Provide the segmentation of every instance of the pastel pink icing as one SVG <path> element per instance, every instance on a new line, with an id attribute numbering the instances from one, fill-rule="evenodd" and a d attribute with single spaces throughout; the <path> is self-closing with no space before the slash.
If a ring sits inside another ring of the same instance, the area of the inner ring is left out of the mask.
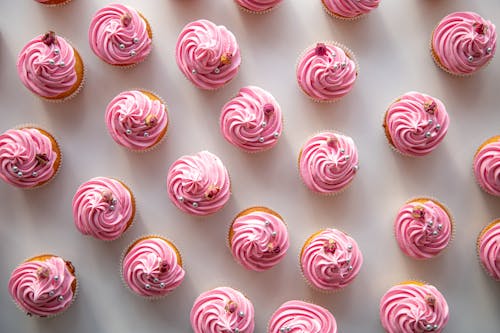
<path id="1" fill-rule="evenodd" d="M 37 128 L 22 128 L 18 129 L 11 129 L 0 135 L 0 178 L 10 184 L 22 188 L 33 188 L 46 182 L 52 178 L 58 170 L 54 170 L 54 164 L 58 158 L 58 154 L 55 150 L 49 137 L 42 133 Z"/>
<path id="2" fill-rule="evenodd" d="M 271 9 L 281 2 L 283 0 L 235 0 L 239 5 L 251 11 L 260 12 L 266 11 Z"/>
<path id="3" fill-rule="evenodd" d="M 422 156 L 427 154 L 437 148 L 444 138 L 447 132 L 450 120 L 444 104 L 438 99 L 422 93 L 416 92 L 408 92 L 400 97 L 395 102 L 391 104 L 386 112 L 384 125 L 389 133 L 394 148 L 403 154 L 411 156 Z"/>
<path id="4" fill-rule="evenodd" d="M 165 133 L 166 128 L 168 124 L 168 115 L 165 105 L 159 100 L 154 100 L 149 97 L 140 91 L 134 90 L 122 92 L 110 101 L 106 109 L 105 118 L 105 123 L 112 138 L 119 144 L 132 150 L 146 150 L 152 147 L 159 142 Z"/>
<path id="5" fill-rule="evenodd" d="M 473 168 L 476 180 L 483 190 L 492 195 L 496 196 L 500 196 L 500 137 L 493 142 L 487 144 L 478 151 L 474 157 L 473 164 Z"/>
<path id="6" fill-rule="evenodd" d="M 282 131 L 282 114 L 280 106 L 270 93 L 256 86 L 248 86 L 240 89 L 237 95 L 223 106 L 220 118 L 220 126 L 222 134 L 227 141 L 239 148 L 249 152 L 259 152 L 271 148 L 277 143 Z"/>
<path id="7" fill-rule="evenodd" d="M 434 30 L 432 37 L 432 49 L 437 57 L 439 62 L 445 69 L 453 74 L 462 75 L 472 74 L 487 64 L 494 56 L 496 49 L 496 34 L 495 25 L 491 22 L 482 18 L 479 14 L 472 12 L 455 12 L 446 16 L 442 19 Z"/>
<path id="8" fill-rule="evenodd" d="M 299 60 L 296 70 L 296 75 L 299 86 L 308 96 L 317 101 L 334 101 L 344 96 L 352 90 L 358 74 L 357 67 L 354 56 L 347 48 L 339 44 L 326 42 L 324 43 L 319 43 L 314 47 L 308 48 Z"/>
<path id="9" fill-rule="evenodd" d="M 115 179 L 104 177 L 95 177 L 84 183 L 78 188 L 73 198 L 72 207 L 74 222 L 77 229 L 84 235 L 90 235 L 98 239 L 105 240 L 114 240 L 121 236 L 128 227 L 129 223 L 133 217 L 134 212 L 132 195 L 124 185 Z"/>
<path id="10" fill-rule="evenodd" d="M 275 311 L 271 317 L 268 327 L 268 333 L 281 333 L 286 332 L 297 333 L 301 332 L 314 333 L 337 333 L 337 323 L 332 313 L 327 309 L 315 304 L 305 302 L 303 301 L 293 300 L 284 303 Z"/>
<path id="11" fill-rule="evenodd" d="M 352 18 L 360 16 L 368 13 L 373 10 L 379 6 L 380 0 L 322 0 L 322 2 L 327 9 L 333 14 L 347 18 Z"/>
<path id="12" fill-rule="evenodd" d="M 387 333 L 420 333 L 432 331 L 433 332 L 442 332 L 449 319 L 449 311 L 447 303 L 442 294 L 433 285 L 419 285 L 411 283 L 393 286 L 385 293 L 380 302 L 380 317 L 381 323 Z"/>
<path id="13" fill-rule="evenodd" d="M 215 155 L 207 151 L 202 151 L 194 155 L 186 155 L 179 158 L 170 166 L 167 177 L 167 189 L 169 197 L 173 204 L 184 212 L 195 215 L 206 215 L 214 213 L 223 208 L 230 196 L 230 180 L 228 172 L 220 159 Z"/>
<path id="14" fill-rule="evenodd" d="M 193 305 L 190 315 L 191 325 L 194 333 L 232 333 L 236 332 L 243 333 L 250 333 L 254 332 L 254 308 L 252 304 L 240 291 L 227 287 L 220 287 L 205 292 L 198 296 Z"/>
<path id="15" fill-rule="evenodd" d="M 478 247 L 478 253 L 482 264 L 487 273 L 494 279 L 500 281 L 500 221 L 496 221 L 488 230 L 484 232 L 482 236 L 479 238 Z"/>
<path id="16" fill-rule="evenodd" d="M 453 226 L 449 216 L 445 210 L 431 200 L 423 202 L 410 201 L 401 207 L 394 222 L 394 228 L 395 236 L 399 246 L 404 253 L 409 256 L 418 259 L 425 259 L 434 257 L 447 247 L 451 239 Z"/>
<path id="17" fill-rule="evenodd" d="M 182 30 L 178 38 L 175 51 L 176 53 L 176 61 L 179 68 L 183 73 L 193 84 L 199 88 L 210 90 L 221 87 L 235 77 L 238 72 L 241 61 L 240 50 L 235 37 L 225 26 L 218 26 L 207 20 L 197 20 L 186 25 Z"/>
<path id="18" fill-rule="evenodd" d="M 45 261 L 36 260 L 24 262 L 13 271 L 10 277 L 8 285 L 8 289 L 11 296 L 21 309 L 31 315 L 36 315 L 42 317 L 50 316 L 58 314 L 67 309 L 71 304 L 75 296 L 72 287 L 75 277 L 69 270 L 65 261 L 61 257 L 53 256 Z"/>
<path id="19" fill-rule="evenodd" d="M 312 286 L 323 291 L 334 291 L 343 288 L 352 282 L 359 272 L 363 261 L 363 256 L 355 240 L 343 232 L 336 229 L 328 228 L 316 235 L 306 243 L 302 249 L 300 259 L 300 263 L 303 275 Z"/>
<path id="20" fill-rule="evenodd" d="M 66 93 L 72 89 L 77 81 L 77 74 L 75 68 L 76 61 L 73 47 L 62 37 L 55 35 L 53 42 L 44 42 L 45 34 L 36 37 L 27 43 L 19 53 L 17 61 L 17 71 L 22 83 L 32 92 L 42 97 L 53 98 L 59 95 Z"/>
<path id="21" fill-rule="evenodd" d="M 256 210 L 250 212 L 239 216 L 235 219 L 231 227 L 233 233 L 230 241 L 232 254 L 237 262 L 247 269 L 257 271 L 263 271 L 272 268 L 284 258 L 289 247 L 289 238 L 287 229 L 282 219 L 278 216 L 256 208 Z"/>
<path id="22" fill-rule="evenodd" d="M 325 131 L 318 134 L 309 139 L 302 148 L 299 159 L 299 169 L 301 177 L 305 185 L 312 191 L 323 194 L 332 194 L 337 193 L 345 188 L 353 179 L 358 169 L 358 152 L 353 140 L 349 137 L 341 134 Z"/>
<path id="23" fill-rule="evenodd" d="M 94 16 L 91 21 L 88 33 L 90 46 L 94 53 L 105 62 L 114 65 L 129 65 L 141 62 L 151 53 L 152 41 L 148 33 L 146 22 L 134 8 L 122 4 L 114 3 L 101 8 Z"/>
<path id="24" fill-rule="evenodd" d="M 125 255 L 122 262 L 122 277 L 127 286 L 135 293 L 140 296 L 149 297 L 159 297 L 164 296 L 178 287 L 182 282 L 185 276 L 185 271 L 179 263 L 175 250 L 163 238 L 151 236 L 143 239 L 139 241 L 130 248 Z"/>

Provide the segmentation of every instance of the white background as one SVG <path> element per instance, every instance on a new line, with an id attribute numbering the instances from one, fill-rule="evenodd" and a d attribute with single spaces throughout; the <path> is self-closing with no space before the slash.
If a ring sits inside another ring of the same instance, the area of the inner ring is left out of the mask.
<path id="1" fill-rule="evenodd" d="M 500 2 L 496 0 L 383 0 L 379 8 L 356 22 L 346 22 L 331 18 L 323 11 L 320 0 L 288 0 L 266 15 L 252 15 L 242 11 L 230 0 L 130 0 L 126 2 L 141 11 L 154 29 L 154 48 L 147 61 L 127 71 L 102 63 L 89 49 L 87 31 L 92 15 L 108 1 L 76 0 L 61 8 L 47 8 L 31 0 L 19 1 L 0 0 L 0 92 L 1 132 L 23 123 L 36 123 L 52 132 L 60 142 L 64 156 L 61 171 L 49 185 L 37 190 L 21 190 L 0 182 L 0 331 L 8 333 L 53 332 L 191 332 L 188 315 L 195 298 L 202 292 L 218 286 L 231 286 L 244 292 L 256 308 L 256 332 L 265 332 L 270 316 L 279 305 L 292 298 L 312 301 L 329 309 L 335 315 L 341 332 L 383 332 L 378 315 L 380 298 L 390 286 L 407 279 L 419 279 L 435 285 L 445 295 L 451 311 L 447 332 L 498 332 L 500 325 L 500 284 L 487 277 L 478 262 L 474 244 L 481 228 L 500 215 L 499 199 L 483 193 L 474 181 L 471 165 L 475 149 L 489 136 L 500 134 L 500 60 L 497 56 L 488 67 L 470 78 L 456 78 L 435 67 L 428 48 L 432 30 L 441 18 L 454 11 L 474 10 L 500 26 Z M 16 71 L 16 57 L 25 43 L 50 29 L 69 39 L 81 53 L 87 70 L 86 84 L 81 93 L 69 102 L 54 104 L 37 99 L 21 84 Z M 184 78 L 175 63 L 174 48 L 178 33 L 187 22 L 202 18 L 225 25 L 237 36 L 243 59 L 239 74 L 230 84 L 214 92 L 199 91 Z M 77 300 L 64 314 L 52 319 L 29 318 L 15 307 L 6 288 L 11 271 L 26 258 L 48 251 L 75 263 L 80 287 Z M 385 109 L 393 99 L 411 89 L 430 94 L 443 100 L 451 117 L 450 129 L 442 144 L 430 155 L 419 158 L 403 158 L 388 147 L 381 124 Z M 207 218 L 192 217 L 179 211 L 168 199 L 165 186 L 167 168 L 178 157 L 206 149 L 218 155 L 228 167 L 232 182 L 232 196 L 225 209 Z M 245 154 L 223 140 L 217 123 L 222 105 L 237 93 L 240 86 L 255 84 L 273 93 L 283 109 L 285 126 L 282 138 L 272 150 L 258 154 Z M 138 213 L 134 224 L 118 241 L 104 242 L 80 235 L 73 224 L 71 205 L 72 196 L 80 184 L 95 176 L 113 176 L 126 182 L 136 195 Z M 152 302 L 135 296 L 123 286 L 119 273 L 122 252 L 136 237 L 153 233 L 171 238 L 182 252 L 187 274 L 183 284 L 166 298 Z M 141 154 L 130 152 L 116 145 L 105 130 L 104 113 L 106 105 L 119 91 L 142 87 L 156 92 L 167 101 L 171 123 L 166 140 L 153 151 Z M 298 253 L 307 236 L 323 227 L 336 227 L 350 233 L 359 243 L 365 261 L 355 283 L 334 294 L 321 294 L 310 289 L 299 274 Z M 306 138 L 323 129 L 335 129 L 353 137 L 359 149 L 360 169 L 351 187 L 336 197 L 324 197 L 313 194 L 300 182 L 297 169 L 297 155 Z M 279 212 L 287 222 L 292 244 L 283 262 L 263 273 L 247 271 L 234 261 L 226 245 L 228 226 L 238 212 L 252 205 L 265 205 Z M 349 46 L 355 53 L 362 69 L 352 92 L 335 104 L 316 104 L 300 93 L 294 75 L 296 59 L 304 48 L 321 40 L 336 40 Z M 418 262 L 402 254 L 393 236 L 393 220 L 399 207 L 410 198 L 426 194 L 444 202 L 455 217 L 456 233 L 451 245 L 438 258 Z"/>

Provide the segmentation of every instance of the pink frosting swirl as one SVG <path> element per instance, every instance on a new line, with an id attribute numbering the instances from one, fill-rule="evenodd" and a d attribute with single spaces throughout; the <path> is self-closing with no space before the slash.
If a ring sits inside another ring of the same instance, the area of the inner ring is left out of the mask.
<path id="1" fill-rule="evenodd" d="M 210 90 L 221 87 L 235 77 L 238 72 L 241 61 L 240 51 L 235 37 L 225 26 L 218 26 L 207 20 L 197 20 L 186 25 L 181 32 L 178 38 L 176 46 L 176 61 L 180 69 L 183 73 L 193 84 L 199 88 Z"/>
<path id="2" fill-rule="evenodd" d="M 478 243 L 478 253 L 482 264 L 487 273 L 494 279 L 500 281 L 500 220 L 496 220 L 490 225 L 486 227 L 479 238 Z"/>
<path id="3" fill-rule="evenodd" d="M 495 25 L 484 19 L 479 14 L 472 12 L 455 12 L 446 16 L 442 19 L 434 30 L 432 37 L 432 49 L 437 61 L 448 71 L 453 74 L 462 75 L 472 74 L 488 63 L 493 58 L 496 48 L 496 34 Z"/>
<path id="4" fill-rule="evenodd" d="M 194 155 L 186 155 L 179 158 L 170 166 L 167 177 L 167 189 L 169 197 L 176 207 L 187 213 L 195 215 L 206 215 L 214 213 L 220 210 L 226 203 L 230 196 L 230 180 L 228 172 L 220 159 L 215 155 L 207 151 L 202 151 Z"/>
<path id="5" fill-rule="evenodd" d="M 251 10 L 249 11 L 261 12 L 272 9 L 274 7 L 282 1 L 283 0 L 235 0 L 239 5 L 246 9 Z"/>
<path id="6" fill-rule="evenodd" d="M 121 236 L 131 223 L 135 213 L 132 195 L 128 189 L 120 182 L 114 179 L 105 177 L 96 177 L 82 184 L 77 190 L 73 198 L 72 207 L 74 222 L 77 229 L 84 235 L 90 235 L 98 239 L 105 240 L 114 240 Z"/>
<path id="7" fill-rule="evenodd" d="M 352 282 L 359 272 L 363 261 L 363 256 L 355 240 L 343 232 L 336 229 L 329 228 L 312 235 L 305 243 L 300 256 L 300 263 L 303 275 L 312 286 L 323 291 L 334 291 L 343 288 Z"/>
<path id="8" fill-rule="evenodd" d="M 476 180 L 483 190 L 492 195 L 496 196 L 500 196 L 500 136 L 493 139 L 488 143 L 481 147 L 474 157 L 473 164 L 473 168 Z"/>
<path id="9" fill-rule="evenodd" d="M 42 97 L 49 98 L 55 98 L 72 90 L 77 82 L 77 74 L 75 68 L 76 61 L 74 49 L 63 37 L 56 36 L 52 31 L 44 35 L 37 36 L 25 45 L 19 54 L 17 62 L 17 68 L 18 74 L 23 84 L 32 92 Z"/>
<path id="10" fill-rule="evenodd" d="M 106 109 L 105 118 L 106 125 L 111 136 L 117 143 L 132 150 L 146 150 L 158 143 L 165 134 L 168 124 L 168 117 L 166 108 L 162 101 L 158 99 L 153 99 L 147 95 L 151 93 L 134 90 L 129 91 L 124 91 L 111 100 Z"/>
<path id="11" fill-rule="evenodd" d="M 260 209 L 256 207 L 244 211 L 238 215 L 231 226 L 230 237 L 230 246 L 233 256 L 237 262 L 247 269 L 257 271 L 263 271 L 271 268 L 280 262 L 284 257 L 289 247 L 289 240 L 287 228 L 283 221 L 279 215 L 267 209 Z"/>
<path id="12" fill-rule="evenodd" d="M 427 154 L 434 150 L 443 140 L 447 132 L 449 125 L 449 116 L 443 103 L 437 98 L 417 92 L 408 92 L 400 97 L 395 102 L 391 104 L 386 112 L 384 126 L 390 137 L 391 143 L 397 150 L 403 154 L 411 156 L 422 156 Z"/>
<path id="13" fill-rule="evenodd" d="M 380 318 L 383 328 L 389 333 L 420 333 L 432 331 L 433 332 L 442 332 L 449 319 L 449 311 L 447 303 L 442 294 L 433 285 L 411 283 L 407 283 L 394 286 L 387 291 L 382 298 L 380 304 Z"/>
<path id="14" fill-rule="evenodd" d="M 302 332 L 313 333 L 337 333 L 337 326 L 336 321 L 332 313 L 328 310 L 318 305 L 297 300 L 293 300 L 284 303 L 275 311 L 271 317 L 268 327 L 268 333 L 281 333 L 285 332 L 296 333 Z"/>
<path id="15" fill-rule="evenodd" d="M 194 302 L 190 315 L 190 319 L 192 328 L 195 333 L 232 333 L 236 332 L 243 333 L 252 333 L 254 330 L 254 308 L 251 302 L 240 291 L 227 287 L 220 287 L 202 293 Z"/>
<path id="16" fill-rule="evenodd" d="M 75 277 L 68 267 L 68 264 L 61 258 L 56 256 L 52 256 L 45 260 L 30 260 L 25 262 L 20 265 L 13 271 L 9 280 L 8 287 L 10 295 L 23 311 L 25 311 L 30 315 L 35 315 L 43 317 L 59 314 L 70 306 L 75 296 L 74 290 L 76 287 Z"/>
<path id="17" fill-rule="evenodd" d="M 32 188 L 43 184 L 51 179 L 56 174 L 55 164 L 59 157 L 59 148 L 53 146 L 52 138 L 41 132 L 35 128 L 21 128 L 19 129 L 11 129 L 0 135 L 0 178 L 10 184 L 22 188 Z"/>
<path id="18" fill-rule="evenodd" d="M 422 202 L 418 200 L 407 202 L 399 211 L 394 223 L 395 236 L 399 246 L 404 253 L 409 256 L 418 259 L 425 259 L 434 257 L 447 247 L 451 239 L 453 226 L 449 215 L 442 207 L 431 200 L 426 200 Z"/>
<path id="19" fill-rule="evenodd" d="M 223 106 L 220 118 L 220 126 L 222 134 L 226 140 L 237 147 L 249 152 L 257 152 L 271 148 L 277 143 L 282 131 L 282 114 L 280 106 L 270 93 L 256 86 L 248 86 L 240 89 L 239 94 Z"/>
<path id="20" fill-rule="evenodd" d="M 347 18 L 354 18 L 368 13 L 373 10 L 379 6 L 380 0 L 322 0 L 323 5 L 328 9 L 328 11 L 336 15 Z"/>
<path id="21" fill-rule="evenodd" d="M 345 47 L 336 43 L 318 43 L 316 47 L 312 47 L 306 50 L 299 60 L 296 70 L 296 75 L 298 83 L 302 90 L 310 97 L 315 100 L 322 101 L 334 101 L 346 95 L 352 89 L 357 77 L 357 65 L 353 54 Z"/>
<path id="22" fill-rule="evenodd" d="M 308 140 L 302 148 L 299 159 L 299 169 L 301 177 L 305 185 L 312 191 L 323 194 L 332 194 L 337 193 L 346 187 L 353 179 L 358 169 L 358 156 L 357 149 L 351 137 L 331 132 L 321 132 Z"/>
<path id="23" fill-rule="evenodd" d="M 141 62 L 151 53 L 152 43 L 151 34 L 148 30 L 148 25 L 144 18 L 133 8 L 126 5 L 114 3 L 101 8 L 94 16 L 91 21 L 88 34 L 90 46 L 94 53 L 105 62 L 114 65 L 129 65 Z"/>
<path id="24" fill-rule="evenodd" d="M 164 296 L 178 287 L 183 281 L 185 274 L 182 264 L 181 258 L 177 256 L 177 251 L 172 243 L 160 237 L 150 236 L 142 239 L 133 244 L 128 250 L 123 259 L 122 264 L 122 277 L 127 286 L 135 293 L 140 296 L 147 297 L 159 297 Z"/>

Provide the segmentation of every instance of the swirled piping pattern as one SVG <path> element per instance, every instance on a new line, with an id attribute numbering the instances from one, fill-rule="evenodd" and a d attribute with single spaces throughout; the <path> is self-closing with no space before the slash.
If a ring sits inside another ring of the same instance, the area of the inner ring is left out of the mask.
<path id="1" fill-rule="evenodd" d="M 326 291 L 332 291 L 340 289 L 351 283 L 355 278 L 359 272 L 363 261 L 363 256 L 355 240 L 343 232 L 336 229 L 332 229 L 328 228 L 313 236 L 303 247 L 300 259 L 301 268 L 304 276 L 312 286 L 318 289 Z"/>
<path id="2" fill-rule="evenodd" d="M 486 231 L 479 237 L 478 251 L 481 262 L 486 271 L 492 278 L 496 280 L 500 280 L 500 220 L 496 220 L 498 221 L 493 222 L 493 225 L 488 227 Z"/>
<path id="3" fill-rule="evenodd" d="M 305 185 L 310 189 L 315 192 L 323 194 L 331 194 L 339 192 L 347 186 L 353 179 L 358 169 L 358 152 L 353 140 L 347 136 L 331 132 L 321 132 L 308 140 L 303 147 L 300 155 L 299 164 L 300 175 Z"/>
<path id="4" fill-rule="evenodd" d="M 379 6 L 380 0 L 322 0 L 325 7 L 332 13 L 339 16 L 347 18 L 354 18 L 368 13 L 373 10 Z"/>
<path id="5" fill-rule="evenodd" d="M 122 276 L 127 286 L 135 293 L 140 296 L 149 297 L 161 297 L 171 292 L 181 284 L 185 276 L 185 272 L 179 262 L 176 252 L 167 241 L 158 237 L 147 237 L 134 244 L 127 252 L 122 263 Z"/>
<path id="6" fill-rule="evenodd" d="M 282 131 L 282 114 L 280 106 L 271 94 L 261 88 L 253 86 L 249 86 L 240 89 L 239 94 L 223 106 L 220 119 L 220 125 L 221 131 L 225 139 L 232 144 L 246 151 L 252 152 L 256 152 L 271 148 L 277 143 Z"/>
<path id="7" fill-rule="evenodd" d="M 234 289 L 227 287 L 220 287 L 208 291 L 201 294 L 195 301 L 190 314 L 190 319 L 193 331 L 196 333 L 231 333 L 235 332 L 246 333 L 250 333 L 254 332 L 254 308 L 251 302 L 240 292 Z"/>
<path id="8" fill-rule="evenodd" d="M 394 147 L 403 154 L 414 156 L 422 156 L 427 154 L 437 148 L 444 138 L 447 132 L 450 120 L 444 104 L 438 99 L 425 94 L 414 92 L 409 92 L 399 97 L 397 101 L 391 104 L 386 112 L 385 119 L 385 126 L 390 136 L 390 140 Z"/>
<path id="9" fill-rule="evenodd" d="M 409 333 L 442 332 L 449 319 L 449 311 L 447 302 L 441 293 L 433 285 L 420 285 L 411 283 L 409 284 L 403 284 L 394 286 L 387 291 L 382 298 L 380 304 L 380 318 L 383 328 L 389 333 Z"/>
<path id="10" fill-rule="evenodd" d="M 454 74 L 463 75 L 472 74 L 487 64 L 494 56 L 496 49 L 496 29 L 493 23 L 484 19 L 476 13 L 472 12 L 455 12 L 444 17 L 439 23 L 435 29 L 432 36 L 432 49 L 438 61 L 445 69 Z"/>
<path id="11" fill-rule="evenodd" d="M 17 71 L 22 83 L 32 92 L 42 97 L 53 98 L 72 90 L 77 82 L 77 74 L 75 68 L 76 61 L 73 47 L 63 38 L 56 35 L 54 41 L 50 43 L 43 42 L 45 34 L 36 37 L 26 44 L 19 54 L 17 62 Z"/>
<path id="12" fill-rule="evenodd" d="M 488 193 L 495 196 L 500 196 L 500 136 L 493 141 L 483 146 L 476 154 L 474 158 L 473 165 L 474 174 L 477 181 L 481 187 L 483 189 Z"/>
<path id="13" fill-rule="evenodd" d="M 90 46 L 94 53 L 105 62 L 114 65 L 129 65 L 141 62 L 148 56 L 151 51 L 152 45 L 152 40 L 148 30 L 147 23 L 135 9 L 129 6 L 115 3 L 106 6 L 98 11 L 91 20 L 90 26 L 88 34 Z"/>
<path id="14" fill-rule="evenodd" d="M 133 199 L 129 190 L 121 183 L 115 179 L 104 177 L 96 177 L 82 184 L 77 190 L 73 198 L 72 206 L 74 222 L 77 229 L 84 235 L 90 235 L 98 239 L 105 240 L 114 240 L 121 236 L 128 227 L 133 217 L 134 210 L 133 205 Z"/>
<path id="15" fill-rule="evenodd" d="M 273 313 L 268 326 L 268 333 L 281 333 L 285 332 L 296 333 L 302 332 L 313 333 L 337 333 L 337 323 L 332 313 L 325 308 L 314 304 L 296 300 L 292 300 L 284 303 Z"/>
<path id="16" fill-rule="evenodd" d="M 251 11 L 260 12 L 266 11 L 271 9 L 281 2 L 283 0 L 235 0 L 239 5 Z"/>
<path id="17" fill-rule="evenodd" d="M 187 213 L 195 215 L 207 215 L 216 212 L 222 208 L 230 198 L 230 181 L 228 172 L 220 159 L 215 155 L 207 151 L 202 151 L 194 155 L 186 155 L 181 157 L 172 164 L 168 172 L 167 179 L 167 189 L 170 200 L 180 209 Z"/>
<path id="18" fill-rule="evenodd" d="M 50 138 L 35 128 L 23 128 L 19 129 L 11 129 L 0 135 L 0 178 L 12 185 L 22 188 L 31 188 L 43 184 L 52 178 L 56 172 L 54 165 L 59 156 Z"/>
<path id="19" fill-rule="evenodd" d="M 159 99 L 152 99 L 140 91 L 133 90 L 122 92 L 111 100 L 106 109 L 105 118 L 105 123 L 112 138 L 119 144 L 127 148 L 134 150 L 145 150 L 152 147 L 159 142 L 165 133 L 168 122 L 168 115 L 164 104 Z"/>
<path id="20" fill-rule="evenodd" d="M 289 247 L 289 240 L 287 228 L 282 220 L 278 216 L 265 211 L 254 210 L 247 214 L 243 214 L 237 217 L 232 225 L 231 251 L 235 260 L 247 269 L 251 270 L 260 271 L 266 270 L 274 266 L 283 259 Z"/>
<path id="21" fill-rule="evenodd" d="M 240 50 L 235 37 L 225 26 L 218 26 L 207 20 L 197 20 L 186 25 L 182 30 L 178 38 L 176 46 L 176 61 L 178 66 L 185 76 L 195 85 L 200 88 L 209 90 L 221 87 L 235 77 L 238 72 L 241 61 Z"/>
<path id="22" fill-rule="evenodd" d="M 67 309 L 72 303 L 74 296 L 74 291 L 72 286 L 75 280 L 74 275 L 69 270 L 65 261 L 59 257 L 54 256 L 42 261 L 40 260 L 27 261 L 20 265 L 12 272 L 8 285 L 8 289 L 11 296 L 18 305 L 22 309 L 28 313 L 42 317 L 55 315 Z"/>
<path id="23" fill-rule="evenodd" d="M 417 202 L 415 201 L 407 203 L 400 209 L 396 217 L 394 225 L 396 239 L 402 251 L 409 256 L 419 259 L 423 259 L 430 258 L 435 256 L 445 249 L 452 237 L 452 223 L 449 216 L 445 210 L 431 200 L 423 202 Z"/>
<path id="24" fill-rule="evenodd" d="M 307 50 L 302 56 L 297 66 L 296 73 L 297 80 L 300 87 L 307 95 L 313 99 L 321 101 L 332 101 L 342 97 L 352 90 L 357 77 L 357 67 L 355 61 L 348 56 L 342 47 L 332 44 L 324 43 L 318 43 L 318 45 Z"/>

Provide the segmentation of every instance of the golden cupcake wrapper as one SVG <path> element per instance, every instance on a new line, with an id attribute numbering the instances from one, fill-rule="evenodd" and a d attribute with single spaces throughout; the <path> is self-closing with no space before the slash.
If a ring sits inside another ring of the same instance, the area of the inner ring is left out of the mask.
<path id="1" fill-rule="evenodd" d="M 38 3 L 46 7 L 58 7 L 63 6 L 71 2 L 73 0 L 68 0 L 64 1 L 56 3 Z"/>
<path id="2" fill-rule="evenodd" d="M 246 13 L 255 14 L 259 15 L 266 14 L 272 11 L 276 8 L 281 5 L 282 2 L 281 2 L 270 8 L 262 11 L 254 11 L 245 7 L 241 5 L 235 1 L 239 9 Z"/>

